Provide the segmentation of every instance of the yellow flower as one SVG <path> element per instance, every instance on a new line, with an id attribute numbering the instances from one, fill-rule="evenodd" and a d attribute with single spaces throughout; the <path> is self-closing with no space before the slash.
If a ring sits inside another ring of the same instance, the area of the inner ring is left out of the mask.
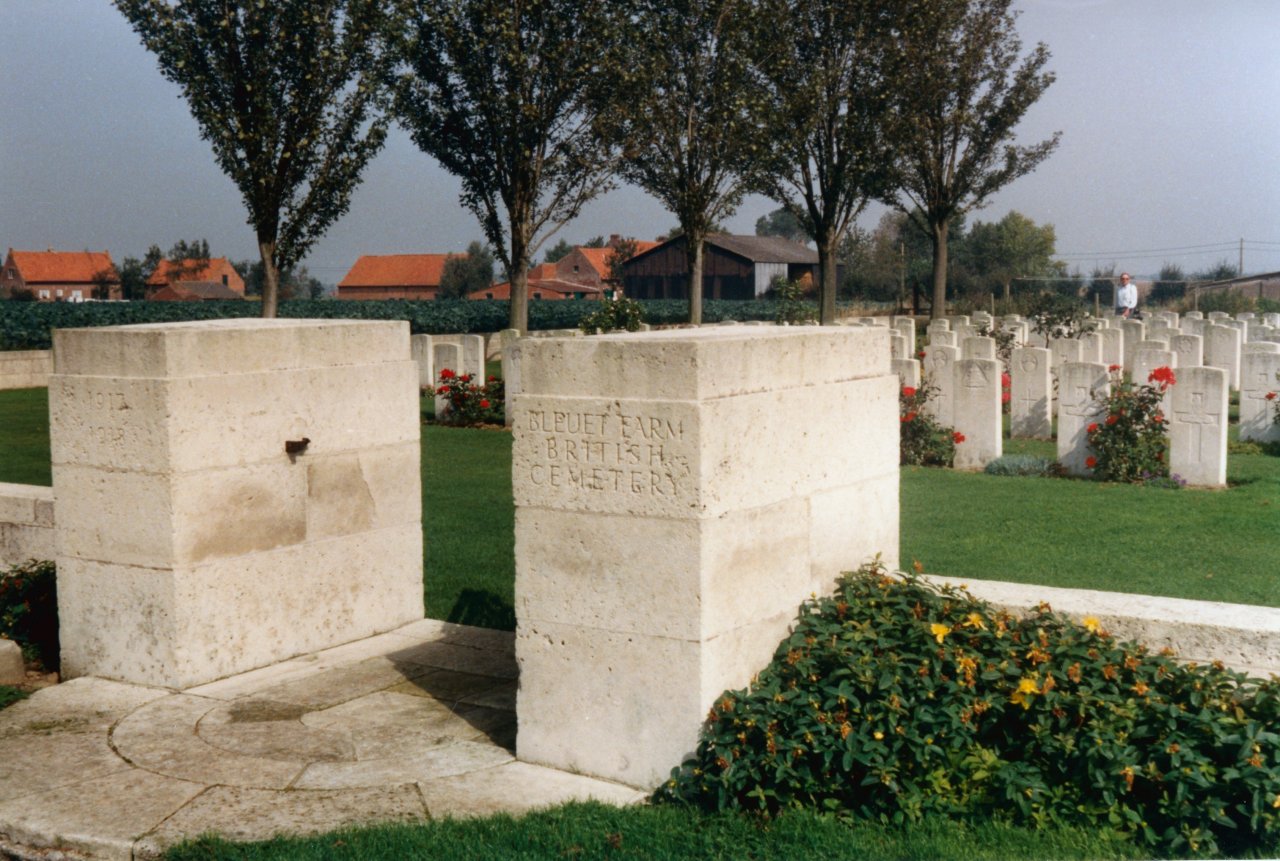
<path id="1" fill-rule="evenodd" d="M 1274 808 L 1280 809 L 1280 794 L 1278 794 L 1274 800 L 1272 806 Z"/>
<path id="2" fill-rule="evenodd" d="M 1017 690 L 1012 693 L 1010 699 L 1010 703 L 1021 705 L 1024 709 L 1029 709 L 1031 704 L 1030 697 L 1041 692 L 1034 678 L 1023 678 L 1019 683 Z"/>
<path id="3" fill-rule="evenodd" d="M 885 734 L 881 731 L 875 731 L 872 736 L 877 740 L 883 740 Z"/>
<path id="4" fill-rule="evenodd" d="M 978 612 L 973 612 L 968 615 L 964 626 L 985 630 L 986 626 L 982 617 Z"/>
<path id="5" fill-rule="evenodd" d="M 936 639 L 939 644 L 943 643 L 945 637 L 950 633 L 952 629 L 945 625 L 938 623 L 932 623 L 930 626 L 930 631 Z"/>
<path id="6" fill-rule="evenodd" d="M 913 560 L 912 565 L 913 568 L 916 573 L 922 573 L 924 567 L 922 563 L 918 560 Z"/>
<path id="7" fill-rule="evenodd" d="M 1096 616 L 1086 616 L 1081 622 L 1088 631 L 1095 634 L 1099 633 L 1102 629 L 1100 621 Z"/>

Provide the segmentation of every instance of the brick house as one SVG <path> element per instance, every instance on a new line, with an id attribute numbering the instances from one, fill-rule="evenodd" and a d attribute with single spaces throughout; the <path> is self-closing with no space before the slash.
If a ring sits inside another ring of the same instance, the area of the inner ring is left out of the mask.
<path id="1" fill-rule="evenodd" d="M 1280 301 L 1280 272 L 1271 272 L 1238 277 L 1230 279 L 1197 285 L 1190 291 L 1199 299 L 1215 293 L 1228 292 L 1252 298 Z"/>
<path id="2" fill-rule="evenodd" d="M 603 289 L 612 289 L 607 282 L 609 275 L 608 259 L 611 253 L 623 240 L 616 234 L 611 236 L 608 245 L 599 248 L 578 246 L 556 263 L 556 277 L 563 281 L 586 284 Z M 634 253 L 638 255 L 658 246 L 659 242 L 634 240 L 636 248 Z"/>
<path id="3" fill-rule="evenodd" d="M 365 255 L 360 257 L 352 268 L 337 286 L 337 299 L 400 299 L 429 300 L 437 298 L 446 261 L 452 257 L 465 257 L 465 254 L 402 254 L 398 255 Z"/>
<path id="4" fill-rule="evenodd" d="M 245 283 L 226 257 L 203 260 L 185 259 L 180 262 L 161 260 L 146 282 L 148 298 L 157 301 L 186 301 L 208 299 L 230 299 L 245 298 Z"/>
<path id="5" fill-rule="evenodd" d="M 79 302 L 94 299 L 121 299 L 121 282 L 109 252 L 73 251 L 16 251 L 10 247 L 0 274 L 0 298 L 8 299 L 21 292 L 29 291 L 36 300 Z"/>
<path id="6" fill-rule="evenodd" d="M 804 281 L 817 279 L 818 257 L 816 250 L 780 237 L 767 236 L 715 234 L 705 237 L 703 258 L 703 299 L 753 299 L 763 295 L 776 277 Z M 630 299 L 688 299 L 688 272 L 686 244 L 683 236 L 678 236 L 637 254 L 624 264 L 624 292 Z"/>
<path id="7" fill-rule="evenodd" d="M 603 297 L 603 287 L 595 284 L 566 280 L 559 276 L 559 264 L 543 263 L 530 270 L 528 277 L 528 295 L 530 300 L 599 299 Z M 491 299 L 509 301 L 511 292 L 510 282 L 501 282 L 483 290 L 474 291 L 467 296 L 468 299 Z"/>

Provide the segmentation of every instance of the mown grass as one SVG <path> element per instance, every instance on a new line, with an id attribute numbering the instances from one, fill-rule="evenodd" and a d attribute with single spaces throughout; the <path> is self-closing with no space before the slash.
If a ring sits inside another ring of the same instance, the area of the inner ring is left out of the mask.
<path id="1" fill-rule="evenodd" d="M 6 685 L 0 685 L 0 711 L 16 703 L 29 696 L 29 692 L 14 686 Z"/>
<path id="2" fill-rule="evenodd" d="M 569 859 L 644 859 L 648 861 L 705 861 L 709 859 L 772 861 L 839 859 L 903 859 L 975 861 L 1006 859 L 1125 859 L 1146 857 L 1131 845 L 1088 831 L 1051 828 L 1036 831 L 994 823 L 975 826 L 933 819 L 908 828 L 867 823 L 846 823 L 805 813 L 794 813 L 766 822 L 735 814 L 705 815 L 685 808 L 640 806 L 620 809 L 592 803 L 567 805 L 517 818 L 502 815 L 470 820 L 443 820 L 415 826 L 385 826 L 341 831 L 308 838 L 282 838 L 255 844 L 233 844 L 211 838 L 170 850 L 169 861 L 267 861 L 272 858 L 305 861 L 428 858 L 438 861 L 482 859 Z"/>
<path id="3" fill-rule="evenodd" d="M 49 447 L 49 425 L 47 389 L 43 388 L 0 390 L 0 482 L 48 486 L 52 485 Z"/>

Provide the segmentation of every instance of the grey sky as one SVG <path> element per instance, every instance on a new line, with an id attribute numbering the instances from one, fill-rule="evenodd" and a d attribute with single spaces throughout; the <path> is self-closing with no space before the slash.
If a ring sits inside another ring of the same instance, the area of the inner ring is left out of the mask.
<path id="1" fill-rule="evenodd" d="M 1192 270 L 1237 257 L 1239 239 L 1246 239 L 1245 271 L 1280 271 L 1280 6 L 1275 0 L 1021 0 L 1020 32 L 1025 44 L 1048 43 L 1057 80 L 1018 129 L 1027 144 L 1062 130 L 1060 149 L 1034 173 L 1011 186 L 970 219 L 997 220 L 1011 209 L 1056 227 L 1059 255 L 1081 269 L 1112 264 L 1139 273 L 1154 272 L 1167 260 Z M 0 0 L 0 248 L 109 249 L 116 260 L 182 239 L 207 238 L 214 255 L 256 259 L 256 248 L 236 189 L 217 167 L 175 87 L 161 78 L 154 60 L 107 0 Z M 369 169 L 348 213 L 316 246 L 306 262 L 315 276 L 336 283 L 360 254 L 461 250 L 481 233 L 474 217 L 457 203 L 458 185 L 398 129 Z M 560 235 L 574 243 L 612 233 L 652 239 L 676 220 L 645 194 L 625 187 L 597 201 Z M 755 196 L 727 224 L 734 232 L 751 233 L 756 219 L 775 205 Z M 861 220 L 871 227 L 882 210 L 872 207 Z"/>

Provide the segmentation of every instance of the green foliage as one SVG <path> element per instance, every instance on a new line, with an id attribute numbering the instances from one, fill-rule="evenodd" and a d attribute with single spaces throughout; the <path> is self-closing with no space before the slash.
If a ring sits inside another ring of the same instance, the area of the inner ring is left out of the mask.
<path id="1" fill-rule="evenodd" d="M 984 474 L 1002 476 L 1056 476 L 1060 474 L 1062 468 L 1056 462 L 1047 458 L 1031 455 L 1012 454 L 1000 457 L 988 462 L 984 469 Z"/>
<path id="2" fill-rule="evenodd" d="M 776 236 L 800 243 L 807 243 L 810 239 L 800 222 L 792 213 L 784 207 L 774 210 L 757 220 L 754 228 L 756 236 Z"/>
<path id="3" fill-rule="evenodd" d="M 408 17 L 392 48 L 403 71 L 396 86 L 395 111 L 417 145 L 462 181 L 461 202 L 476 215 L 487 238 L 512 281 L 509 326 L 525 332 L 530 326 L 526 275 L 539 240 L 574 218 L 588 201 L 612 188 L 612 154 L 597 134 L 605 79 L 600 66 L 609 57 L 610 5 L 601 0 L 540 0 L 515 4 L 501 0 L 407 0 Z"/>
<path id="4" fill-rule="evenodd" d="M 465 255 L 450 256 L 445 262 L 442 273 L 439 294 L 442 299 L 464 299 L 471 293 L 489 288 L 494 283 L 494 257 L 491 249 L 476 240 L 468 245 Z"/>
<path id="5" fill-rule="evenodd" d="M 600 301 L 598 309 L 582 318 L 578 327 L 587 335 L 620 330 L 632 332 L 638 331 L 643 322 L 641 305 L 636 299 L 624 299 Z"/>
<path id="6" fill-rule="evenodd" d="M 382 0 L 335 0 L 319 5 L 309 0 L 181 0 L 113 0 L 150 51 L 157 56 L 162 74 L 180 87 L 204 139 L 210 143 L 216 161 L 241 192 L 261 253 L 266 275 L 261 313 L 268 317 L 276 315 L 278 271 L 291 269 L 349 206 L 350 197 L 365 167 L 385 142 L 387 122 L 382 112 L 387 71 L 382 39 L 393 16 Z"/>
<path id="7" fill-rule="evenodd" d="M 59 642 L 55 566 L 53 562 L 32 560 L 0 571 L 0 638 L 13 640 L 21 646 L 26 657 L 39 661 L 48 671 L 57 671 L 59 663 Z"/>
<path id="8" fill-rule="evenodd" d="M 1156 369 L 1145 384 L 1126 380 L 1119 366 L 1111 365 L 1110 392 L 1095 395 L 1101 409 L 1100 421 L 1092 423 L 1086 429 L 1089 449 L 1094 453 L 1086 459 L 1086 466 L 1092 470 L 1094 479 L 1106 481 L 1145 482 L 1155 478 L 1168 477 L 1166 422 L 1162 410 L 1163 400 L 1168 387 L 1176 383 L 1174 372 L 1167 367 Z"/>
<path id="9" fill-rule="evenodd" d="M 444 368 L 439 371 L 435 395 L 445 400 L 445 407 L 436 414 L 436 422 L 461 427 L 473 427 L 484 424 L 495 424 L 500 425 L 504 423 L 504 382 L 496 377 L 489 377 L 483 384 L 473 379 L 472 374 L 459 374 L 453 369 Z"/>
<path id="10" fill-rule="evenodd" d="M 963 436 L 951 428 L 940 425 L 925 409 L 927 403 L 936 393 L 936 388 L 926 380 L 920 387 L 902 387 L 900 391 L 900 465 L 950 467 L 954 462 L 956 443 L 963 441 Z"/>
<path id="11" fill-rule="evenodd" d="M 1261 682 L 1221 668 L 1178 664 L 1166 651 L 1155 655 L 1133 642 L 1116 642 L 1093 617 L 1077 624 L 1043 606 L 1019 619 L 957 589 L 890 577 L 878 562 L 841 578 L 834 596 L 805 601 L 793 634 L 781 643 L 771 664 L 744 690 L 726 692 L 715 702 L 695 753 L 654 796 L 657 801 L 686 803 L 713 810 L 740 808 L 768 814 L 804 807 L 852 818 L 909 824 L 931 816 L 1069 825 L 1122 834 L 1155 851 L 1213 853 L 1274 838 L 1280 827 L 1280 681 Z"/>
<path id="12" fill-rule="evenodd" d="M 1032 321 L 1032 330 L 1048 338 L 1075 338 L 1093 329 L 1093 324 L 1086 321 L 1087 312 L 1085 307 L 1078 298 L 1042 291 L 1027 302 L 1027 315 Z"/>
<path id="13" fill-rule="evenodd" d="M 29 692 L 20 689 L 9 685 L 0 685 L 0 710 L 1 710 L 22 700 L 29 696 Z"/>
<path id="14" fill-rule="evenodd" d="M 1233 315 L 1244 312 L 1256 311 L 1257 305 L 1256 299 L 1231 289 L 1219 289 L 1200 293 L 1196 296 L 1195 308 L 1205 314 L 1216 311 L 1224 312 Z"/>
<path id="15" fill-rule="evenodd" d="M 773 281 L 769 289 L 769 295 L 775 301 L 777 310 L 776 322 L 789 325 L 803 325 L 818 322 L 818 311 L 804 299 L 804 287 L 797 281 L 790 281 L 778 275 Z"/>
<path id="16" fill-rule="evenodd" d="M 933 3 L 911 4 L 900 26 L 901 37 L 893 77 L 893 109 L 897 121 L 891 133 L 897 156 L 895 173 L 885 187 L 884 200 L 905 212 L 918 212 L 919 223 L 933 243 L 933 316 L 945 314 L 947 283 L 946 239 L 951 219 L 981 205 L 995 192 L 1034 169 L 1056 149 L 1060 133 L 1029 147 L 1012 144 L 1015 126 L 1055 79 L 1045 68 L 1050 54 L 1042 42 L 1023 59 L 1009 0 L 977 3 L 966 0 L 942 0 Z"/>
<path id="17" fill-rule="evenodd" d="M 1006 375 L 1010 370 L 1011 366 L 1012 352 L 1016 345 L 1016 336 L 1013 331 L 1004 329 L 998 326 L 993 329 L 983 324 L 977 330 L 978 337 L 991 337 L 996 343 L 996 357 L 1001 363 L 1002 370 Z M 1006 380 L 1005 388 L 1008 388 Z"/>
<path id="18" fill-rule="evenodd" d="M 565 239 L 561 238 L 557 243 L 547 250 L 544 254 L 544 262 L 549 264 L 557 262 L 566 256 L 574 250 L 574 246 L 569 243 Z"/>
<path id="19" fill-rule="evenodd" d="M 1149 296 L 1149 300 L 1154 304 L 1169 304 L 1182 300 L 1185 295 L 1187 286 L 1187 278 L 1182 268 L 1178 264 L 1165 263 L 1161 268 Z"/>
<path id="20" fill-rule="evenodd" d="M 1053 273 L 1053 257 L 1056 245 L 1056 234 L 1053 224 L 1038 225 L 1031 219 L 1016 211 L 1011 211 L 998 222 L 986 223 L 975 221 L 966 237 L 969 265 L 986 280 L 1000 284 L 1006 297 L 1011 295 L 1013 279 L 1017 276 L 1046 276 Z"/>

